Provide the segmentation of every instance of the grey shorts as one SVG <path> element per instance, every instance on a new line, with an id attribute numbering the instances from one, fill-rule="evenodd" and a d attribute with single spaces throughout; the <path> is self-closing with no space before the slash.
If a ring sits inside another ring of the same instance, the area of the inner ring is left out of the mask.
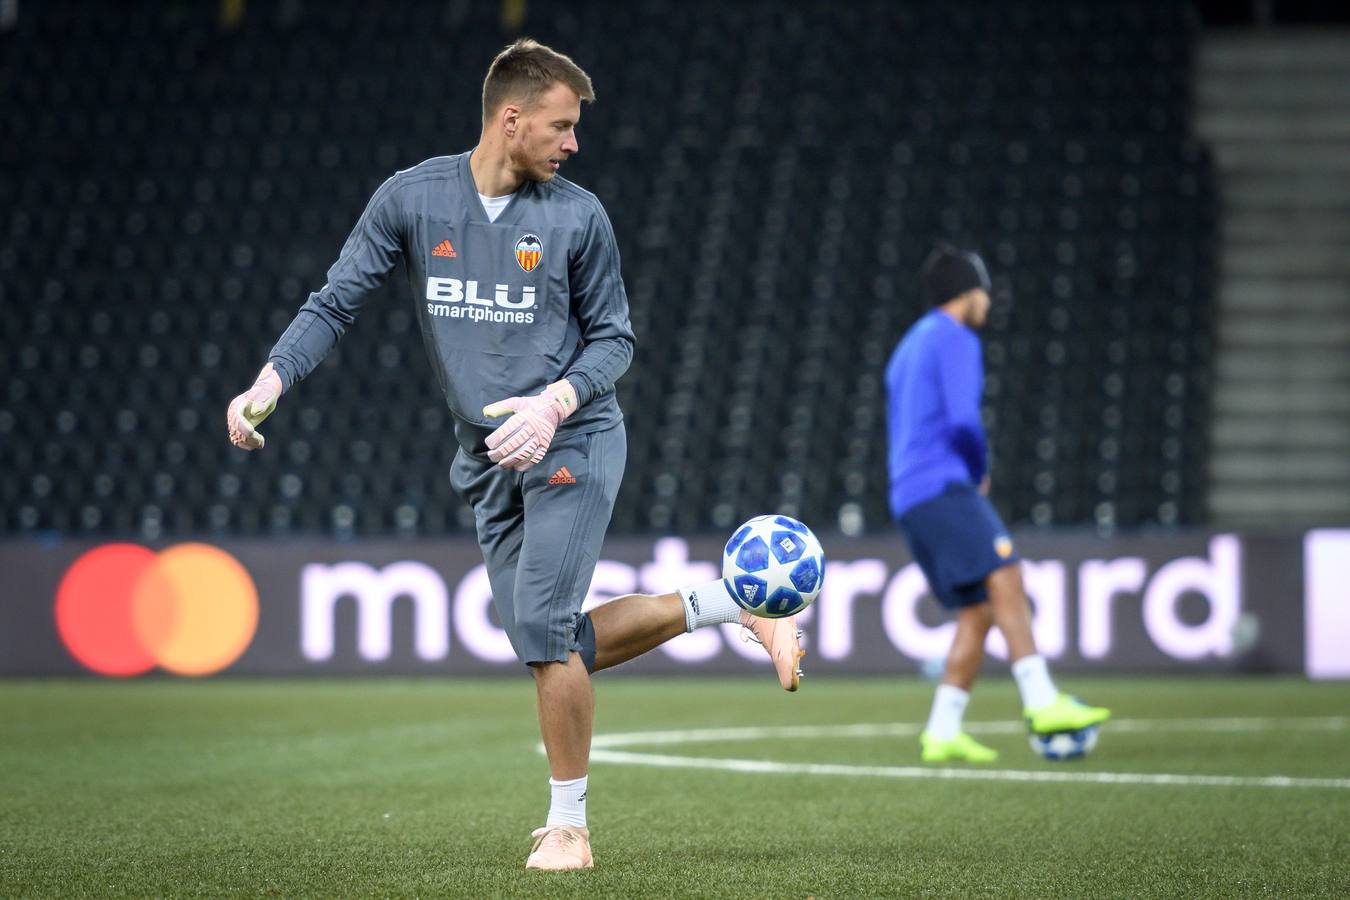
<path id="1" fill-rule="evenodd" d="M 581 612 L 626 465 L 626 435 L 622 423 L 604 432 L 558 435 L 542 462 L 522 473 L 504 470 L 485 457 L 458 451 L 449 471 L 453 488 L 471 505 L 498 616 L 521 662 L 565 661 L 572 651 L 580 652 L 589 670 L 594 666 L 595 642 L 588 617 Z"/>

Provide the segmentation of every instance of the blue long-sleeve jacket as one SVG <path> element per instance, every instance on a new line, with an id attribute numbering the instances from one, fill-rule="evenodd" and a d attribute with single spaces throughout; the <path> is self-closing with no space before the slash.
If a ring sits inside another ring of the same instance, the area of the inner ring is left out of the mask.
<path id="1" fill-rule="evenodd" d="M 978 484 L 987 472 L 985 435 L 980 416 L 983 371 L 980 344 L 974 332 L 936 308 L 923 317 L 910 328 L 892 353 L 886 371 L 889 448 L 890 508 L 897 519 L 912 507 L 939 494 L 950 481 L 967 481 Z"/>

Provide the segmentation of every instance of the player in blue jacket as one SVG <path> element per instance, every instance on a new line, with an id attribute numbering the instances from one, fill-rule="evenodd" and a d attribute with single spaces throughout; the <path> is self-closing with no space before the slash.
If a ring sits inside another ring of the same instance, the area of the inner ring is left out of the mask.
<path id="1" fill-rule="evenodd" d="M 944 245 L 937 247 L 922 266 L 921 281 L 930 310 L 911 327 L 894 350 L 886 370 L 891 510 L 940 605 L 957 613 L 957 627 L 929 719 L 920 739 L 924 761 L 993 761 L 998 752 L 975 741 L 961 727 L 969 692 L 981 666 L 988 629 L 996 625 L 1004 635 L 1029 728 L 1043 734 L 1078 730 L 1109 718 L 1108 709 L 1088 706 L 1057 690 L 1035 644 L 1015 546 L 989 500 L 986 440 L 980 417 L 983 370 L 977 330 L 985 324 L 991 301 L 989 275 L 979 255 Z"/>
<path id="2" fill-rule="evenodd" d="M 371 293 L 403 262 L 431 365 L 446 399 L 459 448 L 450 469 L 451 483 L 472 507 L 497 613 L 514 649 L 536 679 L 541 734 L 551 770 L 549 811 L 525 867 L 548 870 L 590 868 L 593 862 L 587 826 L 588 765 L 594 704 L 590 673 L 623 663 L 693 628 L 740 622 L 765 647 L 783 689 L 797 690 L 801 654 L 794 618 L 763 619 L 741 611 L 720 579 L 661 595 L 625 595 L 585 613 L 582 609 L 626 464 L 626 438 L 613 384 L 632 360 L 634 343 L 617 246 L 608 218 L 596 196 L 556 174 L 579 148 L 575 134 L 583 102 L 595 99 L 590 79 L 570 58 L 525 38 L 497 54 L 483 83 L 482 136 L 473 151 L 431 159 L 394 175 L 376 191 L 320 290 L 311 295 L 274 347 L 251 389 L 233 399 L 226 414 L 230 441 L 246 450 L 264 447 L 258 428 L 284 394 L 315 369 L 354 321 Z"/>

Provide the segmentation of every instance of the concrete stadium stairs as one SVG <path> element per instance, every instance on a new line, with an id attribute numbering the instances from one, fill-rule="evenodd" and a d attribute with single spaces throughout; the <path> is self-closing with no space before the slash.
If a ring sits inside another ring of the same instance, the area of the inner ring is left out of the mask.
<path id="1" fill-rule="evenodd" d="M 1208 508 L 1213 524 L 1304 525 L 1350 522 L 1350 31 L 1280 29 L 1211 32 L 1201 41 L 1196 84 L 1196 132 L 1213 147 L 1219 183 L 1221 252 Z"/>

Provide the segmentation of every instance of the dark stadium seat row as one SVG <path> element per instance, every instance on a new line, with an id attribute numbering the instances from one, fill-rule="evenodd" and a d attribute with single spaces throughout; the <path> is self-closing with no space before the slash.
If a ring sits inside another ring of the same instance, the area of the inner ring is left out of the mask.
<path id="1" fill-rule="evenodd" d="M 620 242 L 639 353 L 618 388 L 629 431 L 629 467 L 613 523 L 620 530 L 717 530 L 770 508 L 802 517 L 821 530 L 887 527 L 882 368 L 895 340 L 922 310 L 914 273 L 936 239 L 979 248 L 994 274 L 996 303 L 986 335 L 986 402 L 997 506 L 1014 523 L 1105 528 L 1193 523 L 1201 517 L 1216 241 L 1214 181 L 1207 152 L 1188 131 L 1191 33 L 1182 7 L 1148 2 L 743 3 L 578 2 L 530 13 L 528 33 L 568 50 L 591 72 L 600 100 L 582 115 L 581 152 L 564 173 L 603 199 Z M 379 294 L 332 359 L 284 399 L 264 452 L 246 456 L 225 443 L 223 411 L 328 267 L 371 193 L 394 169 L 470 146 L 477 135 L 481 70 L 504 36 L 493 4 L 390 3 L 374 18 L 361 3 L 250 5 L 237 30 L 220 30 L 213 4 L 54 2 L 28 7 L 0 48 L 0 534 L 170 535 L 175 534 L 433 534 L 472 527 L 444 477 L 454 445 L 401 276 Z"/>

